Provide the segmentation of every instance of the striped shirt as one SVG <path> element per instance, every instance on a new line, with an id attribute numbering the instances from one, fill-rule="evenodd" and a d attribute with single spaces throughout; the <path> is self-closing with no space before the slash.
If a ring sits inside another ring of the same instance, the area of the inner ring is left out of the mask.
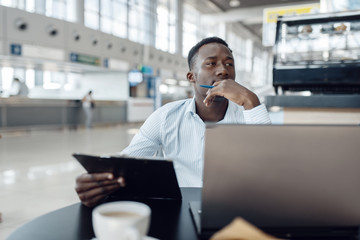
<path id="1" fill-rule="evenodd" d="M 202 187 L 204 147 L 205 124 L 200 117 L 196 114 L 195 99 L 191 99 L 181 100 L 169 103 L 163 106 L 150 115 L 138 132 L 131 141 L 130 145 L 120 153 L 135 157 L 152 157 L 161 148 L 164 158 L 173 160 L 178 182 L 180 187 Z M 246 110 L 241 106 L 229 101 L 228 108 L 224 117 L 218 124 L 228 123 L 237 124 L 271 124 L 270 120 L 266 107 L 262 104 L 250 110 Z"/>

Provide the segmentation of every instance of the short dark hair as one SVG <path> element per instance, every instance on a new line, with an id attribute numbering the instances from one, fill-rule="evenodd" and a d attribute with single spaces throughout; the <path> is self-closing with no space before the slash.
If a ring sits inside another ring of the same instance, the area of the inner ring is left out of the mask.
<path id="1" fill-rule="evenodd" d="M 214 36 L 215 37 L 211 37 L 205 38 L 203 39 L 190 49 L 189 53 L 188 54 L 188 62 L 189 70 L 191 70 L 193 65 L 195 62 L 196 56 L 198 52 L 198 51 L 203 45 L 211 43 L 217 43 L 221 44 L 225 46 L 232 52 L 227 43 L 222 39 L 218 37 Z"/>

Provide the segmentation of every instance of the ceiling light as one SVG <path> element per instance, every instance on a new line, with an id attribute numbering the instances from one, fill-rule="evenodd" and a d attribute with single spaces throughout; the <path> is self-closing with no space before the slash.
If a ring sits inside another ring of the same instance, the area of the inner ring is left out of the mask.
<path id="1" fill-rule="evenodd" d="M 240 5 L 240 1 L 238 0 L 230 0 L 229 2 L 229 6 L 232 7 L 239 7 Z"/>

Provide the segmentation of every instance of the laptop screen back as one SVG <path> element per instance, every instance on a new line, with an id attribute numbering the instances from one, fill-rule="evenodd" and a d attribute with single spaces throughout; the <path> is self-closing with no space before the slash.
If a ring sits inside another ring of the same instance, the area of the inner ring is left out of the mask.
<path id="1" fill-rule="evenodd" d="M 360 226 L 360 126 L 336 126 L 284 125 L 280 126 L 268 125 L 218 125 L 206 128 L 204 174 L 202 201 L 201 229 L 216 230 L 230 223 L 235 217 L 240 216 L 261 228 L 281 227 Z"/>

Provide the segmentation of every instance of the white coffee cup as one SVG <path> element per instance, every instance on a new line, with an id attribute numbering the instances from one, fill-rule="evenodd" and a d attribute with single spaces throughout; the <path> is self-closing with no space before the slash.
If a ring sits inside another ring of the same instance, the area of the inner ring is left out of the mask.
<path id="1" fill-rule="evenodd" d="M 92 213 L 92 221 L 95 234 L 98 240 L 141 240 L 147 234 L 149 227 L 150 221 L 151 209 L 146 205 L 142 203 L 131 201 L 117 201 L 103 204 L 95 208 Z"/>

